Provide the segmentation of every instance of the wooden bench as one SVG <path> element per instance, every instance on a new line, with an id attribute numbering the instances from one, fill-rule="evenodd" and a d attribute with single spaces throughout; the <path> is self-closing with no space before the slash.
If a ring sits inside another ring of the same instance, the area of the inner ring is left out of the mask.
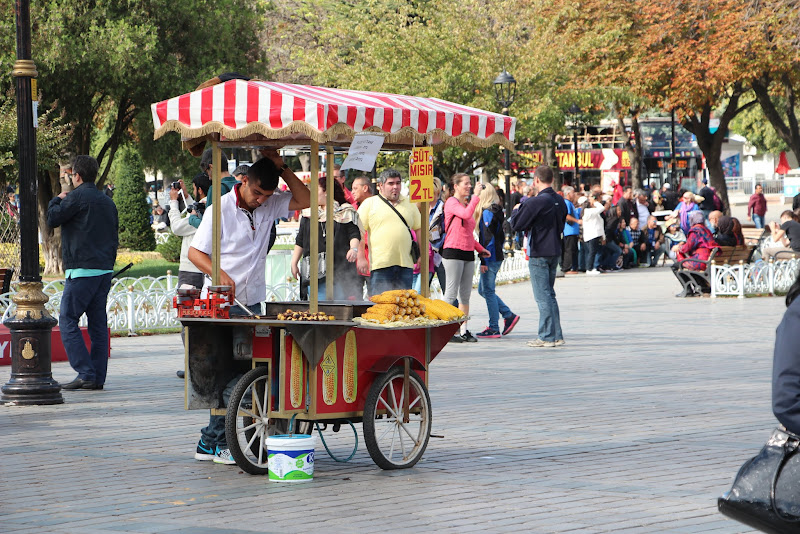
<path id="1" fill-rule="evenodd" d="M 10 289 L 11 282 L 13 278 L 14 274 L 14 268 L 0 268 L 0 295 L 9 293 Z"/>
<path id="2" fill-rule="evenodd" d="M 742 232 L 746 245 L 755 245 L 759 246 L 771 233 L 770 229 L 768 226 L 764 228 L 742 228 Z"/>
<path id="3" fill-rule="evenodd" d="M 678 261 L 673 265 L 673 271 L 682 286 L 682 292 L 677 295 L 682 297 L 699 296 L 705 293 L 711 293 L 714 297 L 713 282 L 715 276 L 714 267 L 718 265 L 742 265 L 751 261 L 753 255 L 758 245 L 744 245 L 742 246 L 722 246 L 714 249 L 708 260 L 686 259 Z M 683 267 L 687 262 L 694 262 L 704 265 L 704 270 L 693 270 Z M 738 282 L 743 286 L 744 277 L 743 268 L 739 270 Z"/>

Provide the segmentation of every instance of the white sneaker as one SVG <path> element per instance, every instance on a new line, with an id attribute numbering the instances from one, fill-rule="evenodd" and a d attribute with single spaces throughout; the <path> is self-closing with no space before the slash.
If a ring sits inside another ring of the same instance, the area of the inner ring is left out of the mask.
<path id="1" fill-rule="evenodd" d="M 235 465 L 236 463 L 231 454 L 229 449 L 220 449 L 221 448 L 217 447 L 213 462 L 215 463 L 227 465 Z"/>
<path id="2" fill-rule="evenodd" d="M 545 341 L 537 338 L 536 340 L 530 341 L 526 343 L 527 346 L 536 348 L 549 347 L 556 347 L 554 342 Z"/>
<path id="3" fill-rule="evenodd" d="M 591 270 L 589 270 L 585 273 L 588 275 L 593 276 L 599 275 L 601 274 L 599 270 L 595 269 Z"/>
<path id="4" fill-rule="evenodd" d="M 559 339 L 554 342 L 554 346 L 561 346 L 565 345 L 565 341 L 563 339 Z"/>

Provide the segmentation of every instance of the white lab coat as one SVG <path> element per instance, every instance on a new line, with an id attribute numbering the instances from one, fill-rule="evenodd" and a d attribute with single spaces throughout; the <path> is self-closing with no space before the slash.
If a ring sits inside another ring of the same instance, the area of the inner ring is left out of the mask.
<path id="1" fill-rule="evenodd" d="M 233 280 L 236 286 L 236 298 L 244 304 L 250 306 L 263 302 L 266 298 L 265 266 L 267 250 L 271 229 L 275 219 L 287 216 L 289 204 L 292 198 L 291 192 L 276 192 L 252 212 L 255 229 L 251 229 L 249 218 L 237 205 L 237 195 L 235 190 L 220 199 L 221 221 L 221 267 Z M 206 209 L 201 223 L 192 241 L 192 247 L 210 256 L 212 249 L 212 234 L 213 206 Z M 203 289 L 203 295 L 211 283 L 207 276 Z"/>

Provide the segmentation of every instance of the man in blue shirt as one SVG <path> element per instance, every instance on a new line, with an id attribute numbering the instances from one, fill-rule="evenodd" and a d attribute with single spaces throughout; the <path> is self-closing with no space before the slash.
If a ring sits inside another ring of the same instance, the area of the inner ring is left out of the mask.
<path id="1" fill-rule="evenodd" d="M 563 193 L 567 210 L 566 222 L 564 227 L 563 236 L 562 270 L 567 274 L 577 274 L 578 270 L 577 260 L 579 233 L 580 235 L 580 222 L 579 215 L 574 205 L 577 194 L 572 186 L 564 186 Z"/>
<path id="2" fill-rule="evenodd" d="M 75 188 L 69 192 L 64 191 L 50 201 L 47 212 L 47 222 L 50 227 L 61 227 L 63 265 L 65 269 L 65 283 L 60 307 L 59 324 L 62 341 L 71 366 L 78 374 L 75 380 L 61 387 L 66 390 L 102 390 L 106 377 L 109 349 L 109 339 L 107 327 L 106 301 L 111 284 L 112 272 L 116 257 L 118 244 L 118 221 L 117 210 L 112 200 L 96 187 L 95 182 L 99 165 L 93 157 L 82 155 L 76 157 L 70 177 Z M 87 350 L 78 322 L 84 313 L 87 317 L 91 351 Z"/>
<path id="3" fill-rule="evenodd" d="M 564 344 L 560 323 L 560 316 L 554 288 L 556 273 L 562 250 L 562 234 L 566 220 L 567 208 L 565 200 L 552 189 L 554 174 L 550 167 L 541 164 L 534 172 L 534 185 L 539 191 L 538 195 L 530 198 L 520 206 L 519 213 L 513 223 L 513 230 L 525 232 L 529 238 L 528 246 L 529 268 L 534 295 L 539 311 L 539 321 L 538 338 L 527 343 L 532 347 L 556 347 Z"/>

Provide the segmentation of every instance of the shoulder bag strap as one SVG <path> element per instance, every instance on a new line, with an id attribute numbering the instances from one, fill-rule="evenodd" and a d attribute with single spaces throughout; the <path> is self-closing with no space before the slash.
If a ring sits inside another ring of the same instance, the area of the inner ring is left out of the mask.
<path id="1" fill-rule="evenodd" d="M 414 236 L 408 224 L 405 219 L 387 199 L 381 195 L 378 195 L 397 215 L 406 227 L 410 235 L 413 243 L 414 240 Z"/>

